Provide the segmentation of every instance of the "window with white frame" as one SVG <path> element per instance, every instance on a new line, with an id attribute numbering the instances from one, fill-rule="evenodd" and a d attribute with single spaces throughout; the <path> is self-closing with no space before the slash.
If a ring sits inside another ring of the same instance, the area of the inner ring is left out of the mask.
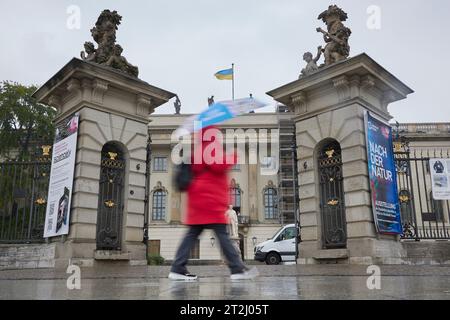
<path id="1" fill-rule="evenodd" d="M 264 206 L 265 218 L 268 219 L 278 219 L 277 193 L 276 189 L 272 187 L 271 187 L 264 189 Z"/>
<path id="2" fill-rule="evenodd" d="M 233 171 L 239 171 L 241 169 L 240 164 L 236 164 L 230 169 Z"/>
<path id="3" fill-rule="evenodd" d="M 165 220 L 166 214 L 166 195 L 167 195 L 166 191 L 162 190 L 157 190 L 153 192 L 152 203 L 152 220 L 157 221 Z"/>
<path id="4" fill-rule="evenodd" d="M 157 156 L 159 157 L 154 157 L 153 162 L 153 171 L 156 172 L 163 172 L 167 171 L 167 167 L 168 161 L 167 157 L 163 157 Z"/>
<path id="5" fill-rule="evenodd" d="M 267 157 L 263 157 L 260 162 L 260 167 L 261 173 L 262 173 L 266 172 L 267 174 L 270 172 L 274 172 L 272 171 L 276 170 L 276 158 L 272 156 L 265 156 Z"/>
<path id="6" fill-rule="evenodd" d="M 240 213 L 241 207 L 241 190 L 239 187 L 235 186 L 234 186 L 229 189 L 230 200 L 230 204 L 232 204 L 234 210 L 238 213 Z"/>

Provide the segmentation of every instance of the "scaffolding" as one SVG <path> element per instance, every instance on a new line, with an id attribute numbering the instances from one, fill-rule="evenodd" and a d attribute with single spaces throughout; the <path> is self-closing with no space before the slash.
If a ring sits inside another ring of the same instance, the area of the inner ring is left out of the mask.
<path id="1" fill-rule="evenodd" d="M 279 131 L 279 156 L 278 185 L 278 204 L 279 220 L 282 225 L 293 223 L 298 223 L 298 175 L 296 154 L 295 125 L 294 121 L 280 116 L 278 121 Z"/>

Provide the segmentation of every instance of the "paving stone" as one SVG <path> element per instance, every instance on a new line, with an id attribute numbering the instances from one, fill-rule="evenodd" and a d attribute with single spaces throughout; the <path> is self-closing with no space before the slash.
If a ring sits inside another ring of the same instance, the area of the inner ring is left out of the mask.
<path id="1" fill-rule="evenodd" d="M 349 265 L 288 265 L 270 266 L 262 265 L 255 265 L 261 275 L 256 280 L 236 282 L 229 281 L 229 269 L 225 265 L 203 266 L 190 266 L 189 271 L 199 275 L 199 280 L 191 283 L 170 281 L 167 277 L 171 266 L 123 266 L 107 265 L 100 267 L 81 268 L 81 290 L 68 290 L 66 284 L 69 275 L 63 270 L 46 269 L 6 270 L 0 271 L 0 299 L 148 299 L 205 300 L 209 299 L 228 300 L 250 300 L 357 299 L 384 299 L 388 300 L 405 299 L 450 299 L 450 266 L 436 265 L 419 266 L 405 265 L 381 265 L 381 289 L 369 290 L 366 285 L 368 277 L 367 266 Z"/>

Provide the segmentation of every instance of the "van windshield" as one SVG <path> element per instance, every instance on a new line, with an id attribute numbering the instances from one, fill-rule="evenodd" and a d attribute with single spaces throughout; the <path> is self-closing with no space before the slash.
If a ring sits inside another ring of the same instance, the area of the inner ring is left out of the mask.
<path id="1" fill-rule="evenodd" d="M 285 226 L 282 227 L 276 231 L 276 233 L 270 238 L 271 240 L 275 239 L 275 238 L 281 230 L 285 228 Z"/>

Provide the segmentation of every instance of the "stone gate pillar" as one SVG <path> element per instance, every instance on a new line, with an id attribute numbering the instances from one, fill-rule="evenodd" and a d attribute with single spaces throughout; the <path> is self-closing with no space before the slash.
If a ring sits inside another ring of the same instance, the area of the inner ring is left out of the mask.
<path id="1" fill-rule="evenodd" d="M 58 123 L 70 115 L 78 111 L 80 115 L 72 204 L 70 218 L 70 232 L 63 240 L 56 238 L 50 239 L 56 246 L 56 266 L 67 266 L 69 261 L 83 265 L 91 265 L 98 260 L 125 260 L 132 264 L 145 263 L 146 255 L 143 240 L 145 194 L 146 149 L 148 136 L 148 117 L 156 108 L 176 95 L 151 85 L 139 79 L 101 65 L 84 61 L 74 58 L 41 87 L 35 94 L 38 101 L 57 108 L 58 114 L 54 123 Z M 120 250 L 100 250 L 98 246 L 98 213 L 104 203 L 99 200 L 99 189 L 102 148 L 108 143 L 113 143 L 118 146 L 123 154 L 125 169 L 123 192 L 123 213 L 118 231 L 121 237 Z"/>
<path id="2" fill-rule="evenodd" d="M 362 263 L 399 263 L 403 254 L 402 246 L 396 237 L 381 235 L 376 232 L 371 204 L 367 163 L 364 118 L 365 111 L 369 111 L 385 121 L 392 119 L 386 107 L 391 103 L 405 98 L 413 91 L 364 53 L 352 58 L 327 66 L 312 74 L 268 92 L 274 99 L 288 106 L 293 113 L 293 119 L 296 124 L 296 136 L 299 177 L 300 218 L 302 241 L 299 246 L 300 257 L 298 262 L 305 264 L 327 262 Z M 320 180 L 318 164 L 321 156 L 326 151 L 332 159 L 334 150 L 321 150 L 328 145 L 340 149 L 340 156 L 335 159 L 341 169 L 337 169 L 342 181 L 342 199 L 337 196 L 339 187 L 329 192 L 335 194 L 335 198 L 321 199 Z M 323 223 L 323 207 L 338 206 L 342 204 L 342 222 L 337 217 L 327 216 L 327 224 Z M 342 224 L 342 228 L 338 228 L 325 238 L 326 232 L 330 231 L 330 224 Z M 333 240 L 337 244 L 333 248 Z"/>

